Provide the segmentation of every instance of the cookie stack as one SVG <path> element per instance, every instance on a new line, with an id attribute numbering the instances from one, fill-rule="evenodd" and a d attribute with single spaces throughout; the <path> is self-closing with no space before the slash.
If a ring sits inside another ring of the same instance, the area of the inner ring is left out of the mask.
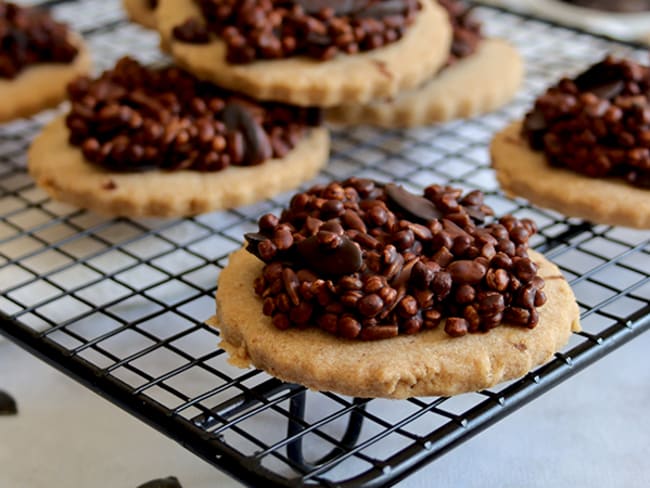
<path id="1" fill-rule="evenodd" d="M 414 126 L 474 115 L 497 108 L 513 97 L 524 72 L 519 54 L 505 41 L 485 38 L 465 7 L 453 0 L 337 0 L 333 1 L 133 0 L 124 2 L 132 19 L 155 28 L 176 65 L 153 69 L 126 57 L 97 78 L 81 77 L 68 85 L 69 111 L 48 125 L 29 150 L 29 168 L 37 183 L 55 198 L 110 215 L 178 217 L 246 204 L 301 186 L 327 164 L 330 138 L 322 119 L 345 124 L 369 123 L 389 127 Z M 532 221 L 511 216 L 495 217 L 481 194 L 433 184 L 418 195 L 390 182 L 352 178 L 318 185 L 295 194 L 281 214 L 260 216 L 257 232 L 246 235 L 246 247 L 233 255 L 220 277 L 214 325 L 222 330 L 223 345 L 236 365 L 259 367 L 282 379 L 351 395 L 402 398 L 414 395 L 447 395 L 480 389 L 520 376 L 551 357 L 579 327 L 579 313 L 572 291 L 556 267 L 528 246 L 537 229 Z M 527 118 L 522 134 L 520 124 L 495 140 L 494 160 L 505 189 L 516 193 L 519 187 L 504 167 L 525 163 L 527 155 L 508 147 L 527 137 L 536 149 L 544 148 L 554 162 L 593 171 L 592 156 L 613 175 L 644 183 L 648 178 L 650 115 L 646 94 L 650 91 L 648 71 L 630 63 L 621 67 L 610 61 L 582 79 L 555 87 Z M 624 148 L 596 147 L 591 154 L 584 146 L 601 135 Z M 627 117 L 646 125 L 631 131 Z"/>
<path id="2" fill-rule="evenodd" d="M 387 127 L 409 127 L 474 116 L 494 110 L 508 102 L 520 86 L 523 76 L 523 63 L 517 51 L 504 40 L 483 38 L 480 23 L 474 20 L 464 3 L 456 0 L 428 0 L 424 2 L 386 2 L 352 1 L 325 2 L 313 1 L 296 2 L 310 20 L 300 19 L 296 21 L 311 23 L 306 35 L 311 41 L 295 47 L 295 32 L 278 17 L 278 11 L 256 11 L 257 20 L 244 20 L 237 8 L 247 9 L 257 2 L 236 8 L 215 19 L 212 13 L 221 2 L 167 1 L 125 0 L 124 4 L 133 19 L 147 26 L 157 23 L 162 45 L 182 66 L 216 83 L 259 98 L 325 107 L 327 120 L 342 124 L 370 124 Z M 268 33 L 254 39 L 238 34 L 257 29 L 254 21 L 267 26 Z M 333 19 L 324 19 L 318 16 L 322 7 L 329 7 Z M 359 28 L 372 31 L 372 35 L 354 32 Z M 277 21 L 286 32 L 277 34 Z"/>

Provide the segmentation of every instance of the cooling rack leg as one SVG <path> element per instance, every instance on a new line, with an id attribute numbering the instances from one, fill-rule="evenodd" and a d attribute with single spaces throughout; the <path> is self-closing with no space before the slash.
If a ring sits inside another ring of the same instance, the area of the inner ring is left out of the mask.
<path id="1" fill-rule="evenodd" d="M 364 417 L 364 413 L 367 399 L 356 398 L 352 401 L 356 406 L 350 413 L 347 427 L 339 446 L 334 448 L 327 454 L 313 463 L 306 462 L 303 455 L 302 444 L 302 436 L 298 436 L 304 429 L 304 418 L 306 406 L 306 393 L 305 391 L 293 396 L 290 401 L 290 416 L 288 426 L 288 438 L 297 437 L 287 445 L 287 455 L 291 460 L 305 470 L 310 471 L 318 467 L 323 464 L 328 463 L 354 446 L 358 440 L 362 429 Z"/>

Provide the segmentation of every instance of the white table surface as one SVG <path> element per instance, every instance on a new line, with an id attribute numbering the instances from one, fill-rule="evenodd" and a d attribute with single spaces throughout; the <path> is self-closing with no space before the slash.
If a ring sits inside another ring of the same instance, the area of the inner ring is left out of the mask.
<path id="1" fill-rule="evenodd" d="M 650 404 L 650 334 L 645 334 L 607 357 L 401 483 L 401 487 L 502 487 L 642 488 L 650 486 L 650 416 L 647 409 Z M 185 488 L 206 488 L 240 486 L 218 471 L 145 425 L 11 344 L 3 341 L 0 345 L 0 388 L 10 392 L 19 402 L 20 414 L 16 417 L 0 417 L 0 488 L 134 488 L 147 480 L 173 475 L 178 477 Z"/>

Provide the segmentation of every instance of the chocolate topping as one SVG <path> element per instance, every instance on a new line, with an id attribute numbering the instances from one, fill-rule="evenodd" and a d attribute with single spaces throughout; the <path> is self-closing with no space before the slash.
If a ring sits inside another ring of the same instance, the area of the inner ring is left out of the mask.
<path id="1" fill-rule="evenodd" d="M 608 57 L 603 61 L 594 65 L 572 80 L 565 78 L 538 98 L 533 109 L 525 117 L 523 132 L 533 149 L 543 150 L 552 165 L 568 168 L 591 177 L 624 177 L 629 183 L 642 187 L 650 187 L 650 68 L 628 60 L 618 60 Z"/>
<path id="2" fill-rule="evenodd" d="M 159 168 L 168 170 L 187 169 L 202 171 L 219 171 L 231 165 L 243 166 L 260 164 L 271 158 L 282 158 L 297 144 L 308 126 L 319 125 L 321 117 L 318 109 L 302 108 L 276 103 L 260 103 L 201 81 L 185 71 L 172 67 L 157 69 L 146 68 L 129 58 L 122 58 L 113 70 L 106 71 L 96 81 L 83 76 L 70 84 L 68 90 L 72 106 L 66 120 L 70 133 L 70 143 L 80 147 L 87 161 L 120 171 L 139 171 Z"/>
<path id="3" fill-rule="evenodd" d="M 0 390 L 0 416 L 4 416 L 15 415 L 18 413 L 17 405 L 15 401 L 9 394 L 5 392 Z"/>
<path id="4" fill-rule="evenodd" d="M 70 42 L 67 28 L 64 24 L 54 21 L 48 13 L 34 8 L 21 7 L 13 3 L 0 1 L 0 77 L 13 79 L 26 67 L 40 63 L 72 63 L 79 50 Z"/>
<path id="5" fill-rule="evenodd" d="M 479 227 L 470 213 L 479 214 L 484 221 L 493 212 L 483 204 L 483 195 L 476 190 L 464 196 L 460 190 L 436 185 L 427 188 L 423 196 L 414 195 L 394 184 L 383 185 L 369 180 L 352 178 L 344 182 L 318 186 L 295 196 L 280 218 L 268 213 L 259 220 L 259 232 L 246 235 L 249 251 L 265 262 L 263 273 L 254 283 L 256 293 L 263 298 L 263 311 L 278 329 L 317 326 L 330 333 L 350 339 L 377 340 L 434 328 L 447 318 L 445 331 L 454 338 L 468 333 L 484 332 L 505 322 L 524 327 L 535 327 L 539 319 L 536 308 L 544 304 L 543 281 L 537 274 L 537 267 L 527 256 L 528 238 L 537 231 L 532 221 L 508 216 Z"/>
<path id="6" fill-rule="evenodd" d="M 417 12 L 421 7 L 418 0 L 338 0 L 331 2 L 316 0 L 251 0 L 244 2 L 229 0 L 194 0 L 201 11 L 201 19 L 191 18 L 174 28 L 173 35 L 179 41 L 198 44 L 208 43 L 214 34 L 227 44 L 227 60 L 231 63 L 248 63 L 260 59 L 276 59 L 297 56 L 306 56 L 322 60 L 330 59 L 340 53 L 353 54 L 378 48 L 398 40 L 403 36 L 406 29 L 415 19 Z"/>
<path id="7" fill-rule="evenodd" d="M 468 7 L 465 2 L 457 0 L 438 0 L 438 3 L 447 10 L 450 20 L 453 34 L 450 55 L 447 61 L 447 66 L 454 64 L 459 60 L 474 54 L 483 38 L 481 31 L 481 23 L 472 18 L 472 8 Z"/>

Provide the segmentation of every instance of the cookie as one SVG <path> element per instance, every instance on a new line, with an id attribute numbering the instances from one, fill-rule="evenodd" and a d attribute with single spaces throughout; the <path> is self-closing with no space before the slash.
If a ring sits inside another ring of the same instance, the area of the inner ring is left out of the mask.
<path id="1" fill-rule="evenodd" d="M 300 105 L 335 106 L 346 102 L 363 103 L 376 98 L 385 98 L 393 96 L 399 91 L 415 87 L 432 75 L 446 60 L 450 44 L 451 30 L 444 11 L 437 3 L 430 0 L 421 1 L 422 9 L 400 40 L 379 48 L 357 54 L 339 55 L 329 61 L 319 61 L 303 57 L 258 61 L 246 64 L 231 64 L 226 61 L 226 43 L 215 38 L 207 44 L 192 44 L 176 40 L 172 34 L 174 28 L 186 20 L 199 15 L 199 8 L 190 0 L 162 0 L 157 11 L 157 22 L 163 43 L 170 46 L 174 58 L 179 64 L 200 77 L 212 81 L 221 86 L 242 92 L 263 100 L 274 100 Z"/>
<path id="2" fill-rule="evenodd" d="M 521 136 L 522 122 L 515 122 L 496 135 L 491 146 L 492 165 L 502 189 L 510 196 L 521 196 L 538 206 L 555 210 L 569 216 L 582 218 L 595 223 L 650 229 L 650 190 L 634 187 L 620 179 L 590 178 L 567 169 L 550 166 L 544 153 L 532 150 L 527 141 Z"/>
<path id="3" fill-rule="evenodd" d="M 17 77 L 11 80 L 0 79 L 0 98 L 4 101 L 0 106 L 0 122 L 4 122 L 18 118 L 30 116 L 48 108 L 54 107 L 65 99 L 66 85 L 78 76 L 88 73 L 91 67 L 91 61 L 89 53 L 80 38 L 75 37 L 75 43 L 79 48 L 79 52 L 72 64 L 46 63 L 31 66 L 22 71 Z"/>
<path id="4" fill-rule="evenodd" d="M 556 266 L 527 248 L 528 239 L 536 230 L 533 221 L 506 216 L 494 221 L 480 191 L 462 196 L 462 191 L 437 185 L 429 186 L 421 197 L 397 186 L 352 178 L 344 182 L 318 186 L 295 196 L 279 218 L 269 214 L 259 219 L 259 233 L 246 234 L 247 246 L 230 257 L 228 266 L 221 272 L 216 296 L 217 313 L 210 323 L 220 329 L 223 346 L 234 364 L 244 367 L 252 364 L 285 381 L 300 383 L 311 388 L 362 397 L 406 398 L 412 396 L 449 395 L 486 388 L 521 375 L 550 358 L 579 326 L 578 308 L 573 293 Z"/>
<path id="5" fill-rule="evenodd" d="M 30 173 L 39 187 L 45 190 L 52 198 L 103 214 L 134 217 L 176 217 L 193 215 L 252 203 L 291 189 L 314 177 L 327 162 L 329 151 L 329 138 L 326 129 L 313 129 L 285 158 L 270 160 L 259 166 L 233 167 L 214 173 L 207 173 L 185 170 L 171 172 L 155 171 L 144 173 L 113 172 L 88 163 L 79 149 L 68 144 L 68 131 L 63 117 L 59 117 L 47 126 L 30 147 L 28 157 Z"/>
<path id="6" fill-rule="evenodd" d="M 271 318 L 262 316 L 262 303 L 252 290 L 252 283 L 261 272 L 263 263 L 242 249 L 231 256 L 228 265 L 221 274 L 217 296 L 217 316 L 209 323 L 219 328 L 222 336 L 221 347 L 228 352 L 232 364 L 241 367 L 253 366 L 285 381 L 302 384 L 314 390 L 322 390 L 360 397 L 406 398 L 416 396 L 451 395 L 488 388 L 501 382 L 519 377 L 547 361 L 567 342 L 572 330 L 579 330 L 578 310 L 572 291 L 556 267 L 537 253 L 530 253 L 540 268 L 540 275 L 547 280 L 546 291 L 548 302 L 540 310 L 540 324 L 531 331 L 507 326 L 491 331 L 486 335 L 469 335 L 459 338 L 450 338 L 441 328 L 412 336 L 401 336 L 383 341 L 361 342 L 342 340 L 317 329 L 280 331 L 271 325 Z"/>
<path id="7" fill-rule="evenodd" d="M 195 214 L 251 203 L 292 188 L 314 176 L 327 162 L 329 151 L 329 137 L 326 129 L 318 128 L 320 117 L 318 110 L 273 103 L 261 104 L 204 82 L 175 67 L 147 68 L 129 58 L 122 58 L 113 69 L 105 72 L 97 79 L 79 78 L 68 87 L 71 104 L 70 112 L 49 124 L 33 143 L 28 152 L 28 168 L 36 183 L 56 199 L 110 215 L 174 217 Z"/>
<path id="8" fill-rule="evenodd" d="M 332 122 L 346 124 L 371 124 L 384 127 L 411 127 L 443 122 L 458 118 L 469 118 L 498 109 L 512 99 L 522 82 L 524 71 L 523 62 L 517 50 L 504 40 L 496 39 L 485 39 L 479 44 L 477 52 L 451 65 L 417 88 L 402 92 L 393 98 L 385 101 L 375 101 L 368 104 L 346 104 L 328 109 L 325 117 Z"/>
<path id="9" fill-rule="evenodd" d="M 57 22 L 45 11 L 29 7 L 22 7 L 9 2 L 1 2 L 0 7 L 0 29 L 2 33 L 4 47 L 0 53 L 0 96 L 3 102 L 0 108 L 0 122 L 32 115 L 44 109 L 57 105 L 65 98 L 65 88 L 68 82 L 80 74 L 88 72 L 90 68 L 90 56 L 80 37 L 69 30 L 64 24 Z"/>
<path id="10" fill-rule="evenodd" d="M 157 5 L 157 0 L 123 0 L 122 4 L 130 20 L 143 26 L 150 29 L 155 29 L 156 25 L 155 14 L 155 9 Z"/>
<path id="11" fill-rule="evenodd" d="M 492 160 L 498 179 L 506 192 L 526 198 L 538 205 L 554 209 L 571 216 L 583 218 L 596 223 L 644 228 L 650 227 L 650 68 L 630 60 L 607 57 L 571 79 L 565 77 L 537 98 L 532 109 L 527 113 L 522 123 L 515 123 L 496 136 L 492 145 Z"/>

